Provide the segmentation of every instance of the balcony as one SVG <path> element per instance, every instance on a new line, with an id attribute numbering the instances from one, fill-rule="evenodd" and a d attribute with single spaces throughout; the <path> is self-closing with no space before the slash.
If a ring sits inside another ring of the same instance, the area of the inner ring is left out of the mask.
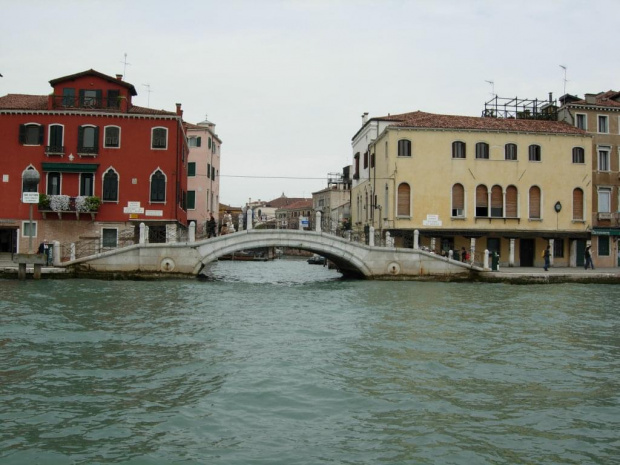
<path id="1" fill-rule="evenodd" d="M 74 214 L 78 220 L 81 215 L 89 214 L 91 219 L 94 220 L 100 206 L 101 202 L 100 198 L 95 196 L 83 196 L 71 197 L 64 195 L 52 195 L 40 194 L 38 209 L 44 219 L 47 219 L 47 214 L 57 214 L 59 219 L 62 219 L 63 214 Z"/>
<path id="2" fill-rule="evenodd" d="M 58 156 L 63 157 L 65 152 L 65 148 L 64 146 L 52 145 L 48 145 L 50 146 L 45 146 L 45 155 L 49 157 L 52 156 Z"/>
<path id="3" fill-rule="evenodd" d="M 78 146 L 77 151 L 78 156 L 83 157 L 97 157 L 99 150 L 98 146 L 84 147 L 86 146 Z"/>

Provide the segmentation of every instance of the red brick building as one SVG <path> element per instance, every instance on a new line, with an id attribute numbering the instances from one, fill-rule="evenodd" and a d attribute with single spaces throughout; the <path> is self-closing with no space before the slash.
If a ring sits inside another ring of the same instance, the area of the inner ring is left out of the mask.
<path id="1" fill-rule="evenodd" d="M 187 186 L 187 143 L 183 127 L 181 104 L 172 112 L 134 106 L 131 99 L 138 94 L 133 85 L 123 81 L 121 76 L 112 77 L 92 70 L 51 80 L 52 92 L 48 95 L 9 94 L 0 98 L 0 176 L 0 252 L 27 252 L 30 234 L 34 243 L 57 240 L 64 244 L 86 240 L 98 243 L 100 250 L 117 246 L 119 235 L 131 235 L 143 221 L 148 226 L 151 241 L 168 241 L 188 225 L 185 205 Z M 34 205 L 33 226 L 30 232 L 29 205 L 22 202 L 22 193 L 29 188 L 22 183 L 23 173 L 28 170 L 36 170 L 41 176 L 37 191 L 42 194 L 40 204 Z"/>

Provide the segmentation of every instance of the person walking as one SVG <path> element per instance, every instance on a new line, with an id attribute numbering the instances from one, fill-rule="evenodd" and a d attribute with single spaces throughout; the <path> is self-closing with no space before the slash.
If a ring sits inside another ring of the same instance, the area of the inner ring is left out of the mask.
<path id="1" fill-rule="evenodd" d="M 216 237 L 216 222 L 212 213 L 211 212 L 209 220 L 207 222 L 207 238 Z"/>
<path id="2" fill-rule="evenodd" d="M 585 264 L 584 269 L 588 269 L 589 266 L 593 270 L 595 269 L 592 258 L 591 246 L 587 246 L 585 252 Z"/>
<path id="3" fill-rule="evenodd" d="M 548 245 L 545 250 L 543 254 L 544 260 L 544 270 L 547 271 L 550 266 L 550 260 L 551 254 L 550 249 L 550 245 Z"/>

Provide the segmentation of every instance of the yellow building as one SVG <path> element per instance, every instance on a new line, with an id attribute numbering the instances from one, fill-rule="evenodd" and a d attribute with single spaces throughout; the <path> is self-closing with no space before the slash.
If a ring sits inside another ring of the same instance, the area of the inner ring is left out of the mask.
<path id="1" fill-rule="evenodd" d="M 351 214 L 354 228 L 359 231 L 373 227 L 384 235 L 388 231 L 398 247 L 426 247 L 437 253 L 460 252 L 464 247 L 476 262 L 482 262 L 484 251 L 498 252 L 502 266 L 542 266 L 541 252 L 550 244 L 555 266 L 576 266 L 577 260 L 590 236 L 592 163 L 592 142 L 586 132 L 567 123 L 552 121 L 454 116 L 414 112 L 369 119 L 364 114 L 362 127 L 353 138 L 353 183 L 351 199 Z"/>

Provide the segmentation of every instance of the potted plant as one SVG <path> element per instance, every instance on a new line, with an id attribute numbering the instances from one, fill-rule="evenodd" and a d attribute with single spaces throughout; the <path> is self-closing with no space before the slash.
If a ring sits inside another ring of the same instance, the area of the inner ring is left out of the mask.
<path id="1" fill-rule="evenodd" d="M 50 208 L 50 200 L 48 196 L 46 194 L 40 193 L 39 196 L 39 201 L 38 206 L 39 210 L 49 210 Z"/>
<path id="2" fill-rule="evenodd" d="M 95 212 L 93 211 L 98 211 L 99 208 L 101 204 L 101 199 L 97 196 L 90 196 L 86 197 L 85 205 L 88 207 L 88 211 Z"/>

